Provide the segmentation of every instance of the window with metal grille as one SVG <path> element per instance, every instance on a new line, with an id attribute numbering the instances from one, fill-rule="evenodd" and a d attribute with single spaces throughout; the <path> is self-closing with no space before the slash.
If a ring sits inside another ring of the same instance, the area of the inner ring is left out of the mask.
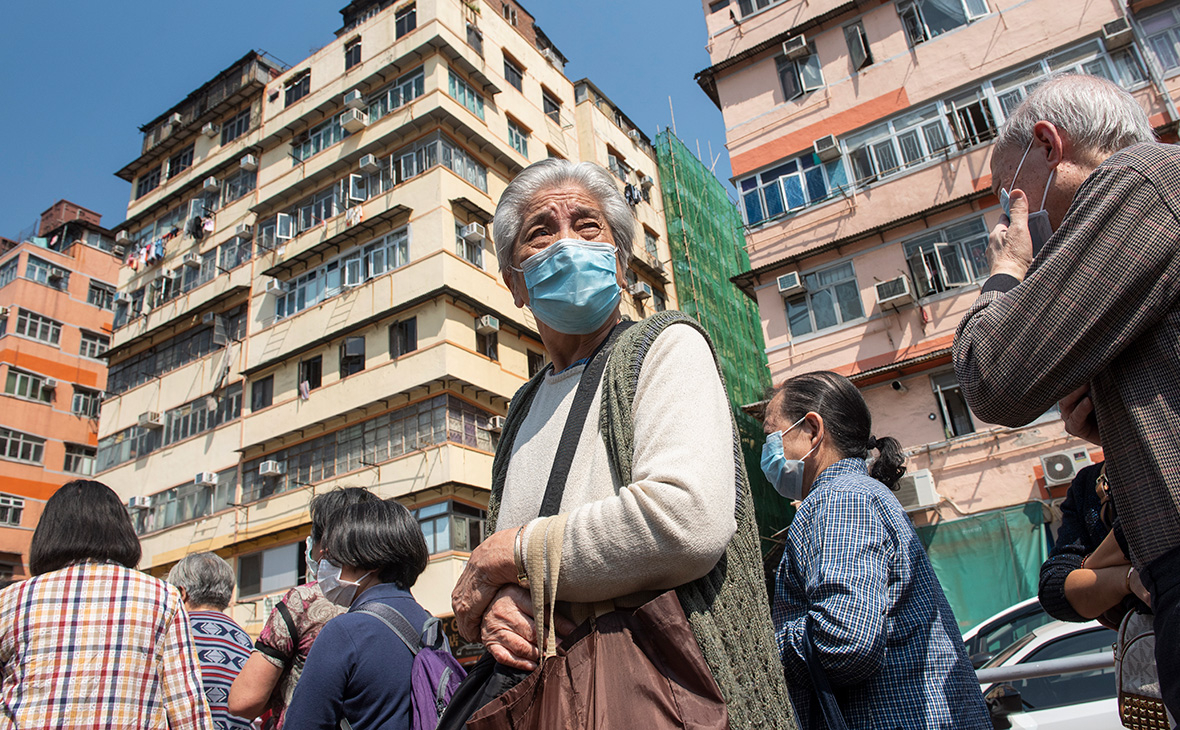
<path id="1" fill-rule="evenodd" d="M 806 289 L 805 293 L 786 302 L 787 316 L 792 338 L 840 325 L 864 317 L 863 308 L 852 262 L 842 264 L 806 274 L 802 278 Z"/>
<path id="2" fill-rule="evenodd" d="M 63 470 L 69 473 L 89 476 L 94 474 L 96 454 L 96 448 L 79 444 L 66 443 Z"/>

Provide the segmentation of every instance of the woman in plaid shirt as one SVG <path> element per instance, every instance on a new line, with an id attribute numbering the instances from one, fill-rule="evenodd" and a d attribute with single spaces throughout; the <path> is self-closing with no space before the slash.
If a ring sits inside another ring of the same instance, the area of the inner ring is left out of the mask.
<path id="1" fill-rule="evenodd" d="M 142 552 L 125 506 L 110 488 L 96 481 L 76 480 L 61 487 L 47 502 L 30 547 L 30 567 L 34 577 L 0 591 L 0 728 L 102 728 L 208 730 L 213 726 L 204 697 L 187 617 L 176 589 L 135 569 Z"/>

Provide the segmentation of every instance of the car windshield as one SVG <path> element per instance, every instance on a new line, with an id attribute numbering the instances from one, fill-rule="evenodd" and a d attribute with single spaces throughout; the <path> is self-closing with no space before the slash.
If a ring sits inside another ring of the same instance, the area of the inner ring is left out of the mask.
<path id="1" fill-rule="evenodd" d="M 1033 640 L 1036 634 L 1030 632 L 1014 642 L 982 666 L 981 668 L 989 668 L 1002 665 L 1005 662 L 1013 655 Z"/>

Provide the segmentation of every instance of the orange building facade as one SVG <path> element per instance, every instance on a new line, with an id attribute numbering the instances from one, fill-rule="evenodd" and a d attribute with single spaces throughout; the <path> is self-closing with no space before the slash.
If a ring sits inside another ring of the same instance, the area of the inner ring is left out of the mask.
<path id="1" fill-rule="evenodd" d="M 0 256 L 0 579 L 29 577 L 27 549 L 46 500 L 63 482 L 92 475 L 97 442 L 99 409 L 108 372 L 103 356 L 109 345 L 119 268 L 111 234 L 100 226 L 100 215 L 62 200 L 43 214 L 40 235 L 8 247 Z"/>

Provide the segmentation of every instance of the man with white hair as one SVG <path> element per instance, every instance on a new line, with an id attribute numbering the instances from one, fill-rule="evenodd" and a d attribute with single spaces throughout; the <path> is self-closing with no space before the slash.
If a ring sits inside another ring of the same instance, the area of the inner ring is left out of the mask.
<path id="1" fill-rule="evenodd" d="M 1060 400 L 1072 432 L 1104 446 L 1109 481 L 1118 516 L 1105 563 L 1112 566 L 1128 555 L 1134 567 L 1121 566 L 1128 584 L 1139 578 L 1150 593 L 1157 636 L 1157 661 L 1166 705 L 1176 714 L 1180 707 L 1180 194 L 1180 147 L 1156 143 L 1145 113 L 1128 93 L 1107 80 L 1072 74 L 1048 79 L 1021 104 L 999 133 L 992 155 L 992 188 L 1009 211 L 991 233 L 987 253 L 991 274 L 980 296 L 960 324 L 953 344 L 956 373 L 968 403 L 982 420 L 1013 427 L 1027 424 Z"/>

